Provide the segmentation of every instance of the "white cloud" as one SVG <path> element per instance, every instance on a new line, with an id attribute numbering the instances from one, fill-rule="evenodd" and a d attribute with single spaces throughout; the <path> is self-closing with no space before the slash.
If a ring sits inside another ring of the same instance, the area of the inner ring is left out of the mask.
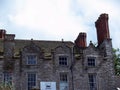
<path id="1" fill-rule="evenodd" d="M 93 28 L 96 33 L 94 23 L 97 19 L 100 14 L 103 13 L 108 13 L 110 18 L 109 23 L 111 35 L 113 39 L 117 46 L 120 42 L 119 41 L 115 41 L 119 32 L 120 35 L 120 32 L 118 31 L 119 27 L 119 24 L 117 27 L 115 23 L 120 24 L 120 19 L 118 18 L 120 14 L 119 10 L 118 9 L 120 8 L 118 4 L 115 1 L 114 4 L 112 0 L 99 0 L 101 1 L 95 0 L 22 0 L 21 2 L 19 2 L 16 0 L 17 9 L 18 9 L 16 14 L 12 15 L 9 15 L 10 20 L 17 25 L 22 27 L 26 27 L 30 29 L 31 30 L 35 30 L 43 33 L 48 36 L 59 39 L 64 38 L 68 40 L 74 40 L 77 36 L 79 32 L 83 31 L 87 32 L 91 32 L 91 34 L 93 34 Z M 88 39 L 94 39 L 95 36 L 94 35 L 87 35 L 89 36 Z M 117 32 L 116 36 L 113 35 L 114 33 L 115 30 Z M 23 2 L 23 1 L 24 1 L 24 5 Z"/>
<path id="2" fill-rule="evenodd" d="M 78 19 L 73 16 L 70 11 L 70 6 L 71 4 L 69 0 L 33 0 L 26 0 L 26 5 L 25 3 L 24 9 L 23 9 L 20 11 L 14 16 L 10 15 L 10 20 L 18 25 L 24 26 L 34 30 L 43 30 L 50 35 L 54 35 L 56 37 L 67 37 L 65 36 L 70 37 L 72 35 L 76 35 L 81 31 L 86 31 L 86 27 L 83 25 L 82 24 L 82 20 L 80 24 L 79 20 L 81 19 L 77 20 Z"/>
<path id="3" fill-rule="evenodd" d="M 0 22 L 0 28 L 5 29 L 6 26 L 5 26 L 4 22 Z"/>

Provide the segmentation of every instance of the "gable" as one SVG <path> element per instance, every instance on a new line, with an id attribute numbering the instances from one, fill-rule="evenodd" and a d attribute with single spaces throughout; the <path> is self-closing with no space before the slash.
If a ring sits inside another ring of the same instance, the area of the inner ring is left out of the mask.
<path id="1" fill-rule="evenodd" d="M 66 53 L 70 53 L 71 51 L 71 49 L 65 45 L 60 45 L 62 46 L 59 46 L 54 49 L 55 53 L 62 54 Z"/>
<path id="2" fill-rule="evenodd" d="M 23 48 L 23 51 L 27 53 L 27 52 L 32 53 L 37 53 L 42 51 L 41 48 L 31 41 L 31 43 Z"/>

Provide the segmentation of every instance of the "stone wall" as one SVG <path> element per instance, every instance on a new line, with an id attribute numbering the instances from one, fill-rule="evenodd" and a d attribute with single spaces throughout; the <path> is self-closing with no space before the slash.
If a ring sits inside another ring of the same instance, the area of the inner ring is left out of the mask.
<path id="1" fill-rule="evenodd" d="M 115 76 L 115 84 L 117 88 L 120 88 L 120 76 Z"/>

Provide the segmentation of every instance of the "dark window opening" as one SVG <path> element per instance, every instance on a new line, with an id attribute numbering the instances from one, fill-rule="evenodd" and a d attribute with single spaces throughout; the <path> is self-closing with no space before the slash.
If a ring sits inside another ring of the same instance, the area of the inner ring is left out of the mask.
<path id="1" fill-rule="evenodd" d="M 88 58 L 88 66 L 95 66 L 95 58 Z"/>
<path id="2" fill-rule="evenodd" d="M 67 74 L 65 73 L 60 73 L 60 82 L 67 82 L 68 81 L 67 78 Z"/>
<path id="3" fill-rule="evenodd" d="M 65 56 L 60 56 L 59 59 L 59 65 L 67 66 L 67 57 Z"/>
<path id="4" fill-rule="evenodd" d="M 28 78 L 27 76 L 28 80 L 28 90 L 31 90 L 35 85 L 36 87 L 36 74 L 34 73 L 28 73 Z"/>
<path id="5" fill-rule="evenodd" d="M 96 75 L 94 74 L 90 74 L 88 75 L 89 81 L 89 86 L 90 90 L 97 90 L 96 83 Z"/>

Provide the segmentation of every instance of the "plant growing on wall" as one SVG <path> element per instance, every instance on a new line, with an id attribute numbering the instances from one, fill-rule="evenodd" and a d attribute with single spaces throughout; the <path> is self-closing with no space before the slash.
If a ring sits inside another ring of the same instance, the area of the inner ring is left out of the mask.
<path id="1" fill-rule="evenodd" d="M 1 83 L 0 86 L 0 90 L 15 90 L 13 86 L 13 85 L 6 83 L 8 84 L 4 83 Z"/>
<path id="2" fill-rule="evenodd" d="M 4 64 L 4 70 L 13 70 L 14 68 L 14 62 L 12 61 L 5 61 Z"/>
<path id="3" fill-rule="evenodd" d="M 116 75 L 120 75 L 120 49 L 113 49 L 113 56 L 114 60 L 115 70 Z"/>

